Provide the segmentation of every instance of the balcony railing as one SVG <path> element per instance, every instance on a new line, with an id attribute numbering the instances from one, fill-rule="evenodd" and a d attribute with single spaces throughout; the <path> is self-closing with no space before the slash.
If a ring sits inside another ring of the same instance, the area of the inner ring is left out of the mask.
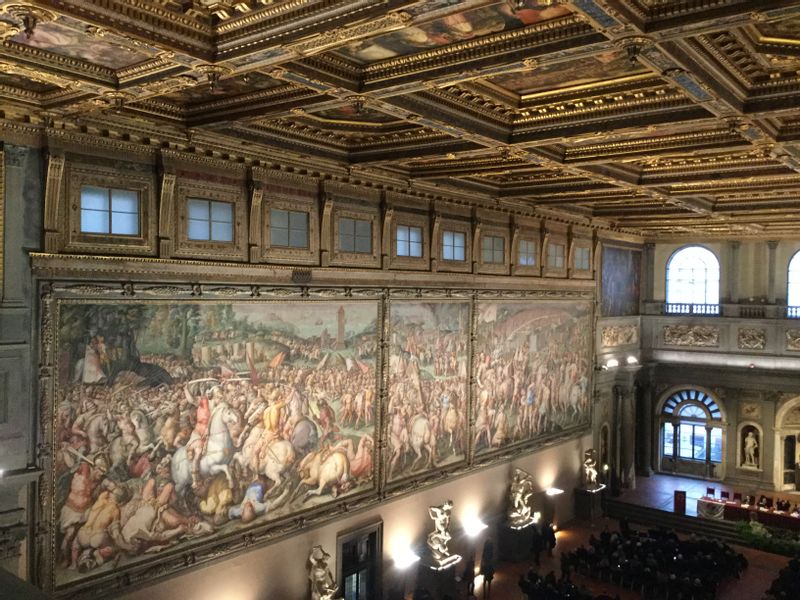
<path id="1" fill-rule="evenodd" d="M 720 305 L 716 304 L 701 304 L 679 303 L 664 303 L 664 314 L 678 314 L 683 315 L 687 314 L 711 316 L 718 316 L 720 313 Z"/>
<path id="2" fill-rule="evenodd" d="M 800 306 L 789 306 L 777 304 L 703 304 L 651 302 L 645 302 L 643 314 L 648 315 L 702 316 L 707 317 L 719 317 L 753 319 L 800 319 Z"/>

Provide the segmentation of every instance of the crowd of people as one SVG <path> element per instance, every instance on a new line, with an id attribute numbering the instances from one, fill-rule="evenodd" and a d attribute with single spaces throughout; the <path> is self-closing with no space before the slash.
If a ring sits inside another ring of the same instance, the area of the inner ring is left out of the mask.
<path id="1" fill-rule="evenodd" d="M 724 580 L 739 577 L 741 572 L 747 565 L 747 560 L 742 554 L 738 554 L 727 544 L 719 540 L 700 538 L 693 534 L 682 540 L 673 532 L 662 528 L 641 532 L 623 526 L 620 532 L 603 531 L 599 537 L 591 536 L 588 546 L 561 555 L 562 571 L 568 573 L 574 571 L 646 591 L 649 597 L 666 597 L 698 600 L 715 598 L 718 585 Z"/>
<path id="2" fill-rule="evenodd" d="M 772 583 L 765 596 L 764 600 L 787 600 L 792 598 L 796 598 L 800 589 L 800 558 L 795 557 L 791 560 L 786 567 L 781 570 L 778 576 Z"/>

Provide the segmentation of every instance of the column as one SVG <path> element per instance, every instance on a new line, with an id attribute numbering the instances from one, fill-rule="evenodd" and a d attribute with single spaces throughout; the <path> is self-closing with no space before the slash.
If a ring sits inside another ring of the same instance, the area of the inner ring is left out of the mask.
<path id="1" fill-rule="evenodd" d="M 624 488 L 635 489 L 635 437 L 636 431 L 635 398 L 634 389 L 628 386 L 617 386 L 619 397 L 620 417 L 617 421 L 621 429 L 620 442 L 620 457 L 619 470 L 621 478 L 621 483 Z"/>
<path id="2" fill-rule="evenodd" d="M 738 240 L 729 242 L 730 256 L 730 264 L 728 272 L 728 302 L 732 304 L 737 304 L 739 301 L 739 281 L 740 277 L 739 268 L 739 252 L 741 244 Z"/>
<path id="3" fill-rule="evenodd" d="M 776 291 L 775 287 L 776 281 L 776 250 L 778 245 L 778 241 L 767 241 L 768 251 L 768 304 L 775 304 L 776 300 Z"/>
<path id="4" fill-rule="evenodd" d="M 644 274 L 642 292 L 642 302 L 652 302 L 654 299 L 654 290 L 655 244 L 651 243 L 645 243 L 644 248 L 643 262 L 644 264 Z"/>
<path id="5" fill-rule="evenodd" d="M 705 462 L 706 470 L 706 477 L 710 479 L 714 476 L 713 470 L 713 466 L 711 462 L 711 437 L 712 427 L 707 426 L 705 427 L 706 433 L 706 446 L 705 444 L 706 452 Z"/>
<path id="6" fill-rule="evenodd" d="M 672 465 L 672 469 L 673 473 L 676 472 L 677 463 L 679 454 L 679 427 L 677 422 L 672 422 L 673 436 L 673 448 Z"/>
<path id="7" fill-rule="evenodd" d="M 653 392 L 652 387 L 648 384 L 642 388 L 639 400 L 636 405 L 637 409 L 638 452 L 636 453 L 637 473 L 643 476 L 648 476 L 652 473 L 651 466 L 651 459 L 653 444 L 653 419 L 652 398 Z"/>

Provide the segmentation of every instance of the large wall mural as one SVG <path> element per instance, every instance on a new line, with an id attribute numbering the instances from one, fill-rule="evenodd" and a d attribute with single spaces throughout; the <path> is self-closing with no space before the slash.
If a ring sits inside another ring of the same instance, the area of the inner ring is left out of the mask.
<path id="1" fill-rule="evenodd" d="M 387 419 L 387 477 L 390 481 L 464 461 L 467 453 L 468 371 L 468 350 L 470 323 L 470 302 L 405 302 L 395 301 L 390 306 L 390 344 Z"/>
<path id="2" fill-rule="evenodd" d="M 641 251 L 604 245 L 602 250 L 601 301 L 601 315 L 605 317 L 639 315 Z"/>
<path id="3" fill-rule="evenodd" d="M 589 379 L 592 360 L 591 306 L 587 303 L 541 302 L 479 302 L 477 306 L 475 365 L 476 396 L 473 441 L 476 453 L 487 453 L 512 445 L 562 433 L 590 424 L 591 415 Z"/>
<path id="4" fill-rule="evenodd" d="M 228 288 L 200 293 L 198 287 L 153 286 L 133 297 L 130 284 L 120 289 L 80 284 L 45 294 L 42 309 L 42 433 L 53 450 L 45 456 L 38 520 L 49 541 L 38 547 L 41 582 L 59 594 L 108 592 L 238 550 L 257 541 L 284 535 L 358 507 L 448 473 L 467 471 L 475 461 L 501 460 L 504 447 L 523 448 L 579 434 L 590 425 L 589 380 L 591 373 L 591 294 L 543 300 L 540 293 L 518 293 L 515 301 L 474 299 L 473 292 L 420 290 L 399 294 L 383 290 L 275 290 L 247 300 L 249 288 Z"/>
<path id="5" fill-rule="evenodd" d="M 277 519 L 317 505 L 373 488 L 377 384 L 378 306 L 375 301 L 315 303 L 181 303 L 63 304 L 59 313 L 56 398 L 55 511 L 58 524 L 56 585 L 120 567 L 138 559 L 209 536 L 228 532 L 253 522 Z"/>

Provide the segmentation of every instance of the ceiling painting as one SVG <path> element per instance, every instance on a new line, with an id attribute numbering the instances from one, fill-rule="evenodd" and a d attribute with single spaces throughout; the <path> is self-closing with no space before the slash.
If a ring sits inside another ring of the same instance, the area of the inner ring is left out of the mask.
<path id="1" fill-rule="evenodd" d="M 11 38 L 12 42 L 58 55 L 81 60 L 115 70 L 123 68 L 145 61 L 150 57 L 147 52 L 129 47 L 121 43 L 116 43 L 116 36 L 107 36 L 101 32 L 102 38 L 87 31 L 87 26 L 75 20 L 60 17 L 57 21 L 38 24 L 29 37 L 24 31 Z"/>
<path id="2" fill-rule="evenodd" d="M 513 3 L 503 2 L 484 7 L 453 14 L 416 26 L 407 27 L 398 31 L 366 40 L 355 42 L 347 46 L 341 51 L 343 55 L 361 64 L 367 64 L 423 51 L 519 28 L 571 14 L 570 10 L 563 6 L 546 6 L 537 4 L 536 0 L 529 0 L 519 9 L 514 8 Z"/>
<path id="3" fill-rule="evenodd" d="M 593 84 L 603 81 L 621 78 L 649 72 L 639 62 L 632 63 L 623 52 L 608 52 L 563 63 L 558 63 L 540 66 L 532 70 L 501 75 L 491 78 L 492 82 L 506 89 L 522 96 L 561 89 Z"/>

